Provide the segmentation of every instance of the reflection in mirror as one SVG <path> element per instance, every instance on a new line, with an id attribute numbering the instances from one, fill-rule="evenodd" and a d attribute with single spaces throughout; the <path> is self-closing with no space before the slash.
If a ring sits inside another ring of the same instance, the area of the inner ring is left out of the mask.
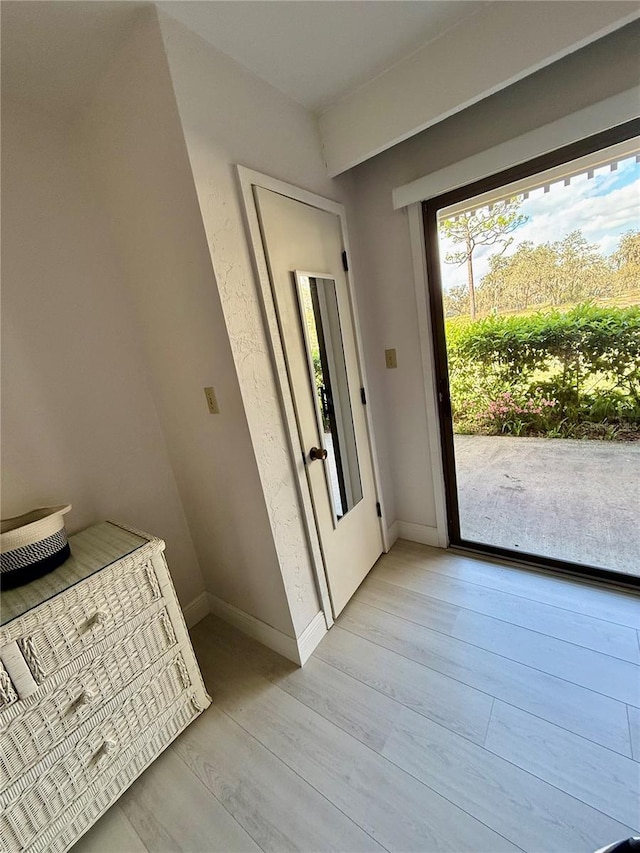
<path id="1" fill-rule="evenodd" d="M 324 447 L 327 451 L 326 469 L 328 485 L 336 519 L 339 520 L 362 499 L 362 490 L 340 320 L 335 279 L 322 277 L 295 272 L 299 306 L 304 329 L 312 384 L 316 395 L 316 409 Z"/>

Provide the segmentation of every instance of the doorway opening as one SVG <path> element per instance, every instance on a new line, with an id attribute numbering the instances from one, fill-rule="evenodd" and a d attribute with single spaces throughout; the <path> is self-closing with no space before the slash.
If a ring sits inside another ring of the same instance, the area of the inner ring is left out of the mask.
<path id="1" fill-rule="evenodd" d="M 640 267 L 640 140 L 636 121 L 423 203 L 450 542 L 456 546 L 631 583 L 640 584 Z"/>

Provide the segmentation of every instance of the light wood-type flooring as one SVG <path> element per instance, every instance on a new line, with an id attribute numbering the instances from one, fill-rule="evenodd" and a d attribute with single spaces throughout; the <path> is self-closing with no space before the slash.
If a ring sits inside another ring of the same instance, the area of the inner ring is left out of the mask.
<path id="1" fill-rule="evenodd" d="M 147 851 L 371 851 L 584 853 L 640 831 L 640 600 L 633 594 L 492 563 L 401 541 L 378 564 L 302 670 L 211 616 L 191 631 L 195 647 L 214 704 L 158 759 L 74 849 L 74 853 L 143 853 Z"/>

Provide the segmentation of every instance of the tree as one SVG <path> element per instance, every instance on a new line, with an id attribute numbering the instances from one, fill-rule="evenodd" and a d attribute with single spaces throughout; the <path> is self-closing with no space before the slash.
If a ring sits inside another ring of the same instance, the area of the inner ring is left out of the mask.
<path id="1" fill-rule="evenodd" d="M 629 231 L 622 235 L 617 249 L 612 256 L 612 263 L 614 270 L 614 287 L 616 293 L 622 294 L 639 291 L 640 287 L 640 231 Z"/>
<path id="2" fill-rule="evenodd" d="M 619 269 L 627 265 L 633 265 L 640 268 L 640 231 L 635 231 L 629 230 L 622 235 L 619 245 L 612 258 L 616 268 Z"/>
<path id="3" fill-rule="evenodd" d="M 632 280 L 634 268 L 636 283 L 640 267 L 624 262 L 617 272 L 609 260 L 602 255 L 597 246 L 589 243 L 579 230 L 567 234 L 561 241 L 536 245 L 531 241 L 522 242 L 510 256 L 494 255 L 489 258 L 489 271 L 477 285 L 476 294 L 478 313 L 484 315 L 501 311 L 522 311 L 536 307 L 550 306 L 559 307 L 586 301 L 596 301 L 630 289 L 625 283 Z M 630 242 L 626 247 L 629 252 L 633 246 Z"/>
<path id="4" fill-rule="evenodd" d="M 469 313 L 469 295 L 467 286 L 464 283 L 451 286 L 448 291 L 444 293 L 444 307 L 446 316 L 457 316 Z"/>
<path id="5" fill-rule="evenodd" d="M 514 238 L 506 236 L 526 221 L 527 217 L 518 213 L 521 202 L 520 198 L 514 197 L 477 210 L 468 211 L 440 223 L 440 231 L 443 236 L 463 245 L 462 251 L 450 253 L 445 256 L 445 263 L 454 263 L 460 266 L 466 263 L 470 313 L 472 321 L 476 316 L 476 298 L 473 265 L 473 254 L 479 245 L 501 246 L 500 254 L 504 252 Z"/>
<path id="6" fill-rule="evenodd" d="M 521 311 L 531 306 L 546 303 L 547 299 L 548 282 L 556 275 L 557 253 L 547 244 L 536 246 L 532 241 L 524 241 L 511 256 L 494 255 L 489 258 L 489 271 L 482 279 L 477 288 L 477 302 L 479 313 L 483 314 L 494 313 L 502 310 Z"/>
<path id="7" fill-rule="evenodd" d="M 556 278 L 556 288 L 551 300 L 553 305 L 558 306 L 563 304 L 598 299 L 609 295 L 611 287 L 611 275 L 609 266 L 595 245 L 589 244 L 579 229 L 571 232 L 559 242 L 552 244 L 552 248 L 557 252 L 557 266 L 559 274 Z"/>

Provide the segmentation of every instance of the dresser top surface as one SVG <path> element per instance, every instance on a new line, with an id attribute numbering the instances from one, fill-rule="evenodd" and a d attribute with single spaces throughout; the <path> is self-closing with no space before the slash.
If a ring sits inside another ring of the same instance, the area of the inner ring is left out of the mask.
<path id="1" fill-rule="evenodd" d="M 105 521 L 94 525 L 68 538 L 72 555 L 60 566 L 50 573 L 28 584 L 3 592 L 0 599 L 0 626 L 6 624 L 99 571 L 151 543 L 161 541 L 142 533 L 130 530 L 109 521 Z"/>

